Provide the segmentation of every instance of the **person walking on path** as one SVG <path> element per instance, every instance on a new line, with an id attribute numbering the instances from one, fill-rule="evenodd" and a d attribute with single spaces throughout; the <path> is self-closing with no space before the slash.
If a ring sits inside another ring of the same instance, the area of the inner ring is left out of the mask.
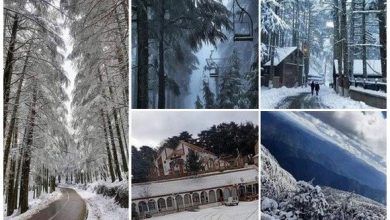
<path id="1" fill-rule="evenodd" d="M 311 86 L 311 93 L 313 97 L 314 94 L 314 89 L 315 85 L 313 80 L 310 86 Z"/>
<path id="2" fill-rule="evenodd" d="M 317 83 L 316 81 L 315 88 L 316 93 L 317 97 L 320 89 L 320 87 L 318 81 Z"/>

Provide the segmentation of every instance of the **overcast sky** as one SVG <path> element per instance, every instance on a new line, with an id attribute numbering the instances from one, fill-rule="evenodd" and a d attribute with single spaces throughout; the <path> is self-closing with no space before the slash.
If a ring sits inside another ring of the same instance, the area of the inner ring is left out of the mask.
<path id="1" fill-rule="evenodd" d="M 138 147 L 145 145 L 152 147 L 155 147 L 164 140 L 169 137 L 177 135 L 183 131 L 187 131 L 195 137 L 201 131 L 209 128 L 213 125 L 225 122 L 229 122 L 233 121 L 237 123 L 247 122 L 248 121 L 258 125 L 258 112 L 254 111 L 207 111 L 163 111 L 165 112 L 157 111 L 137 111 L 132 113 L 132 120 L 131 127 L 132 125 L 131 145 Z"/>
<path id="2" fill-rule="evenodd" d="M 329 112 L 331 111 L 321 112 L 317 111 L 315 112 L 306 112 L 308 113 L 342 132 L 347 135 L 351 137 L 358 137 L 369 146 L 372 147 L 374 152 L 385 157 L 386 153 L 386 115 L 384 112 L 374 111 L 361 112 L 357 111 L 341 111 Z"/>

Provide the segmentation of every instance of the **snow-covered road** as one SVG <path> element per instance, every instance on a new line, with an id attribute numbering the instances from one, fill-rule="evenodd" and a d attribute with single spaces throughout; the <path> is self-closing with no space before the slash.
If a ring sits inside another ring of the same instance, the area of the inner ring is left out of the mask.
<path id="1" fill-rule="evenodd" d="M 151 218 L 154 220 L 180 220 L 184 219 L 199 220 L 258 220 L 259 212 L 259 205 L 258 201 L 253 201 L 251 202 L 240 202 L 238 206 L 221 206 L 210 208 L 202 209 L 196 212 L 192 212 L 188 211 L 171 214 L 163 216 L 155 217 Z"/>
<path id="2" fill-rule="evenodd" d="M 352 100 L 351 98 L 338 95 L 334 90 L 326 86 L 322 86 L 319 92 L 319 96 L 312 96 L 310 92 L 310 87 L 285 88 L 287 87 L 269 89 L 262 86 L 261 93 L 261 108 L 264 109 L 324 109 L 328 108 L 335 109 L 373 109 L 373 107 L 369 106 L 363 102 Z"/>
<path id="3" fill-rule="evenodd" d="M 278 109 L 319 109 L 330 108 L 321 103 L 319 98 L 317 97 L 319 96 L 312 96 L 309 92 L 305 92 L 295 96 L 290 96 L 286 98 L 275 107 Z"/>

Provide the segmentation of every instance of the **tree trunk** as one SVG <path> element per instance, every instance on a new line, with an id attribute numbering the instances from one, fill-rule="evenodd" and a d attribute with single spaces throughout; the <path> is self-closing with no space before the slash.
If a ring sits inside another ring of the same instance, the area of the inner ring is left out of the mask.
<path id="1" fill-rule="evenodd" d="M 128 168 L 127 164 L 126 155 L 123 144 L 122 137 L 120 129 L 119 121 L 116 109 L 114 107 L 113 109 L 113 113 L 116 130 L 121 156 L 123 168 L 124 172 L 128 173 Z M 113 101 L 115 97 L 114 96 L 113 88 L 110 86 L 109 87 L 110 96 Z"/>
<path id="2" fill-rule="evenodd" d="M 20 195 L 20 199 L 19 204 L 21 212 L 22 213 L 26 212 L 28 209 L 28 198 L 29 176 L 30 171 L 31 153 L 31 149 L 33 142 L 34 128 L 35 124 L 36 108 L 35 110 L 37 99 L 37 85 L 34 86 L 33 96 L 28 119 L 29 119 L 28 122 L 26 130 L 26 139 L 23 144 L 24 144 L 23 155 L 23 161 L 21 179 Z"/>
<path id="3" fill-rule="evenodd" d="M 346 82 L 343 82 L 347 79 L 345 77 L 349 75 L 348 64 L 348 43 L 347 26 L 346 21 L 347 23 L 346 16 L 347 16 L 346 1 L 341 1 L 341 6 L 342 10 L 340 23 L 341 27 L 342 45 L 343 66 L 343 74 L 341 79 L 342 81 L 342 94 L 344 97 L 344 88 L 346 84 Z"/>
<path id="4" fill-rule="evenodd" d="M 12 112 L 11 119 L 9 126 L 8 133 L 6 138 L 6 142 L 4 148 L 4 160 L 3 175 L 6 176 L 6 171 L 9 154 L 10 147 L 14 129 L 16 125 L 17 111 L 18 111 L 20 96 L 24 80 L 24 78 L 28 62 L 30 51 L 30 47 L 29 49 L 26 56 L 20 79 L 19 78 L 18 88 L 17 88 L 15 101 Z"/>
<path id="5" fill-rule="evenodd" d="M 158 86 L 159 84 L 158 93 L 158 108 L 160 109 L 164 109 L 165 107 L 165 79 L 166 81 L 164 66 L 164 29 L 165 21 L 164 23 L 165 7 L 165 0 L 161 0 L 160 22 L 160 28 L 159 32 L 160 36 L 159 41 L 159 61 L 158 82 Z"/>
<path id="6" fill-rule="evenodd" d="M 378 14 L 379 24 L 379 39 L 381 47 L 380 46 L 381 65 L 382 77 L 385 78 L 387 77 L 387 54 L 386 56 L 387 50 L 387 41 L 386 22 L 386 8 L 385 1 L 383 0 L 378 0 L 378 9 L 383 11 L 382 12 Z"/>
<path id="7" fill-rule="evenodd" d="M 367 43 L 366 28 L 366 17 L 365 13 L 362 13 L 362 23 L 361 27 L 362 35 L 362 42 L 363 46 L 362 51 L 362 60 L 363 74 L 363 78 L 367 78 L 367 47 L 364 45 Z M 362 0 L 363 4 L 363 10 L 365 10 L 365 0 Z"/>
<path id="8" fill-rule="evenodd" d="M 112 127 L 110 119 L 107 113 L 106 116 L 108 127 L 109 132 L 110 136 L 111 143 L 113 154 L 114 162 L 115 166 L 115 170 L 117 174 L 119 181 L 122 181 L 122 178 L 119 163 L 116 149 L 115 144 L 114 136 Z"/>
<path id="9" fill-rule="evenodd" d="M 112 182 L 115 182 L 115 175 L 112 164 L 112 158 L 110 149 L 109 144 L 109 140 L 106 125 L 105 118 L 103 110 L 101 110 L 101 115 L 103 122 L 103 127 L 105 139 L 106 148 L 108 159 L 109 170 Z"/>
<path id="10" fill-rule="evenodd" d="M 141 0 L 137 0 L 138 5 L 137 8 L 137 108 L 145 109 L 148 108 L 148 101 L 149 103 L 148 96 L 148 71 L 149 67 L 148 63 L 149 55 L 148 45 L 149 33 L 148 26 L 147 7 L 145 1 Z"/>
<path id="11" fill-rule="evenodd" d="M 12 27 L 10 43 L 7 53 L 6 62 L 5 60 L 4 79 L 3 85 L 4 93 L 4 101 L 3 105 L 4 109 L 3 118 L 3 126 L 4 130 L 6 127 L 7 117 L 8 105 L 11 87 L 12 72 L 13 70 L 14 58 L 15 46 L 17 34 L 19 23 L 19 19 L 17 13 L 14 17 L 14 21 Z"/>
<path id="12" fill-rule="evenodd" d="M 11 164 L 10 169 L 8 174 L 8 178 L 7 197 L 7 216 L 8 216 L 12 215 L 14 208 L 14 203 L 16 202 L 17 196 L 14 192 L 15 192 L 15 188 L 14 190 L 15 185 L 16 185 L 14 181 L 15 179 L 16 159 L 17 158 L 11 158 Z M 18 126 L 16 125 L 14 129 L 16 130 L 13 133 L 13 148 L 15 151 L 18 145 Z"/>
<path id="13" fill-rule="evenodd" d="M 23 156 L 22 155 L 22 148 L 19 147 L 19 157 L 16 172 L 14 191 L 13 194 L 14 192 L 15 199 L 13 203 L 13 209 L 17 209 L 18 207 L 18 202 L 17 204 L 18 198 L 18 191 L 20 179 L 20 174 L 22 163 Z"/>
<path id="14" fill-rule="evenodd" d="M 340 45 L 339 47 L 340 41 L 340 33 L 339 14 L 339 4 L 338 0 L 334 0 L 334 13 L 333 17 L 334 21 L 334 42 L 333 46 L 334 52 L 334 60 L 336 60 L 338 61 L 338 65 L 333 69 L 337 70 L 335 69 L 337 68 L 338 76 L 338 78 L 341 78 L 342 74 L 342 60 L 341 56 L 342 52 Z M 337 82 L 336 80 L 337 76 L 335 75 L 334 74 L 334 79 L 335 91 L 338 92 L 337 87 Z"/>

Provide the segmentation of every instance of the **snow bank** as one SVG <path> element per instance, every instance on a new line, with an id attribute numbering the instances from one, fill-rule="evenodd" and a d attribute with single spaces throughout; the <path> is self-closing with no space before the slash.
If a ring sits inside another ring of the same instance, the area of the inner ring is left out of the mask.
<path id="1" fill-rule="evenodd" d="M 77 192 L 85 201 L 87 205 L 88 211 L 88 216 L 87 220 L 93 220 L 97 219 L 104 220 L 127 220 L 128 218 L 129 209 L 121 207 L 116 200 L 117 190 L 113 197 L 109 195 L 98 194 L 97 190 L 101 190 L 104 188 L 111 192 L 114 189 L 120 189 L 127 190 L 127 197 L 128 195 L 128 181 L 114 182 L 114 183 L 102 181 L 98 181 L 87 185 L 78 185 L 75 187 L 73 187 Z"/>
<path id="2" fill-rule="evenodd" d="M 376 109 L 368 105 L 363 102 L 359 101 L 352 100 L 351 98 L 338 95 L 334 90 L 326 86 L 321 86 L 320 89 L 318 98 L 320 103 L 325 106 L 332 109 Z M 297 96 L 302 93 L 306 92 L 310 92 L 310 87 L 306 87 L 288 88 L 284 87 L 278 88 L 274 88 L 270 89 L 266 87 L 262 87 L 261 92 L 261 105 L 262 109 L 275 109 L 285 98 L 293 96 Z M 380 92 L 371 91 L 377 93 L 382 93 Z"/>
<path id="3" fill-rule="evenodd" d="M 46 193 L 43 194 L 38 198 L 33 199 L 33 191 L 29 191 L 29 210 L 26 212 L 20 215 L 19 211 L 15 210 L 13 215 L 6 217 L 4 217 L 4 220 L 11 220 L 9 219 L 16 220 L 22 220 L 31 218 L 33 215 L 46 208 L 51 203 L 61 198 L 62 194 L 59 188 L 58 188 L 53 192 L 48 194 Z M 4 204 L 4 209 L 6 206 L 6 204 Z"/>
<path id="4" fill-rule="evenodd" d="M 382 91 L 377 91 L 361 88 L 363 87 L 356 87 L 352 86 L 351 85 L 350 90 L 353 90 L 359 92 L 368 94 L 379 97 L 384 98 L 388 97 L 387 96 L 387 93 L 386 93 Z"/>
<path id="5" fill-rule="evenodd" d="M 250 202 L 241 202 L 236 206 L 221 206 L 210 208 L 205 209 L 201 209 L 196 212 L 188 212 L 190 211 L 180 212 L 163 216 L 154 217 L 150 219 L 157 220 L 171 220 L 194 219 L 219 219 L 240 220 L 244 219 L 249 220 L 258 220 L 258 215 L 259 211 L 258 206 L 258 201 L 254 201 Z"/>
<path id="6" fill-rule="evenodd" d="M 338 95 L 334 90 L 328 87 L 323 86 L 320 90 L 319 95 L 320 102 L 332 109 L 375 109 L 375 108 L 368 105 L 363 102 L 359 101 L 352 100 L 351 98 Z"/>
<path id="7" fill-rule="evenodd" d="M 310 88 L 308 87 L 303 87 L 289 88 L 282 86 L 284 87 L 278 88 L 274 88 L 270 89 L 267 87 L 261 87 L 261 108 L 264 109 L 275 109 L 280 102 L 284 99 L 289 96 L 296 96 L 304 92 L 310 92 Z"/>

